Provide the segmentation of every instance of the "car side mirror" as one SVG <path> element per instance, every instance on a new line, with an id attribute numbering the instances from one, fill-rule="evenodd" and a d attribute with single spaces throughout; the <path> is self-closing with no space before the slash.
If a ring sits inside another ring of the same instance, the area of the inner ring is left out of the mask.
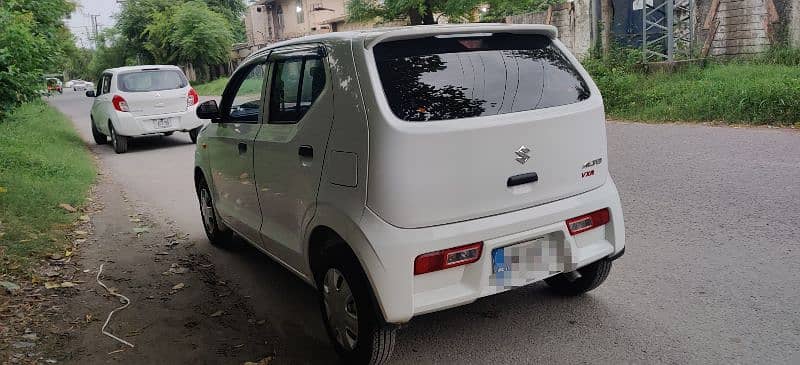
<path id="1" fill-rule="evenodd" d="M 221 119 L 221 115 L 216 100 L 209 100 L 202 103 L 198 106 L 196 110 L 196 114 L 199 119 L 211 119 L 212 123 L 218 123 Z"/>
<path id="2" fill-rule="evenodd" d="M 95 96 L 95 91 L 93 90 L 87 90 L 85 93 L 86 96 L 89 97 L 95 97 L 96 95 Z"/>

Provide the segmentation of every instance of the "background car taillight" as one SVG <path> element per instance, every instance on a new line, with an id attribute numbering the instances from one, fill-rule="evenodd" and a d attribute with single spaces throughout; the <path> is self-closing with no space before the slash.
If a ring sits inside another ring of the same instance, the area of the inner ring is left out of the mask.
<path id="1" fill-rule="evenodd" d="M 566 221 L 567 226 L 570 233 L 573 236 L 579 233 L 607 224 L 610 220 L 609 208 L 605 208 L 588 214 L 570 219 Z"/>
<path id="2" fill-rule="evenodd" d="M 112 99 L 112 103 L 115 110 L 123 112 L 129 112 L 129 108 L 127 103 L 124 98 L 119 95 L 114 95 Z"/>
<path id="3" fill-rule="evenodd" d="M 188 93 L 187 100 L 187 107 L 191 107 L 199 102 L 199 96 L 196 91 L 192 88 L 190 88 Z"/>
<path id="4" fill-rule="evenodd" d="M 464 265 L 478 261 L 481 255 L 483 242 L 480 242 L 472 244 L 424 254 L 417 256 L 414 263 L 414 275 L 418 275 Z"/>

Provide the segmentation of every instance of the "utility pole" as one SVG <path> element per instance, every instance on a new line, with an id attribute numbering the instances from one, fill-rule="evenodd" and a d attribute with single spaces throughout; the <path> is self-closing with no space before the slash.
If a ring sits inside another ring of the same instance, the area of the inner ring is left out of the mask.
<path id="1" fill-rule="evenodd" d="M 98 36 L 99 28 L 98 19 L 100 15 L 98 14 L 89 14 L 89 15 L 91 19 L 92 41 L 96 41 Z"/>

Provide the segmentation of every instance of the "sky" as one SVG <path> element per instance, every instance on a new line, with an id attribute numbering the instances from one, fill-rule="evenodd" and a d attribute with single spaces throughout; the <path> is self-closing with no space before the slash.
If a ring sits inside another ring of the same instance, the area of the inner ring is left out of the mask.
<path id="1" fill-rule="evenodd" d="M 116 2 L 119 0 L 74 0 L 78 5 L 76 10 L 67 21 L 67 25 L 76 37 L 76 44 L 80 47 L 93 48 L 93 44 L 90 39 L 89 35 L 92 31 L 90 14 L 99 15 L 98 19 L 99 29 L 104 29 L 113 26 L 115 21 L 113 17 L 119 10 L 120 5 Z"/>

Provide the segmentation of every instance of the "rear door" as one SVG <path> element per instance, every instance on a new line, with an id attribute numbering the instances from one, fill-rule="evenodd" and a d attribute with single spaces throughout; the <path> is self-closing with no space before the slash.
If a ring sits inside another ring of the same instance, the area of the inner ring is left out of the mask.
<path id="1" fill-rule="evenodd" d="M 97 128 L 106 135 L 110 134 L 108 126 L 110 115 L 113 111 L 113 107 L 111 103 L 111 99 L 110 88 L 112 80 L 112 74 L 107 72 L 102 74 L 98 82 L 94 100 L 92 106 L 91 114 Z"/>
<path id="2" fill-rule="evenodd" d="M 187 109 L 188 81 L 181 70 L 170 68 L 151 68 L 120 73 L 117 77 L 117 89 L 122 92 L 133 116 L 146 116 L 185 112 Z"/>
<path id="3" fill-rule="evenodd" d="M 314 215 L 321 173 L 333 116 L 332 105 L 332 92 L 328 84 L 329 70 L 326 65 L 322 47 L 314 45 L 274 51 L 270 59 L 272 77 L 269 93 L 267 120 L 255 140 L 255 172 L 258 185 L 258 199 L 262 206 L 263 220 L 261 231 L 265 248 L 292 267 L 299 267 L 302 262 L 302 240 L 305 229 Z"/>
<path id="4" fill-rule="evenodd" d="M 370 163 L 368 205 L 393 225 L 409 228 L 428 226 L 472 219 L 520 209 L 579 194 L 603 184 L 607 175 L 606 162 L 605 119 L 599 94 L 592 98 L 589 85 L 563 50 L 547 36 L 536 34 L 447 34 L 378 43 L 373 49 L 376 68 L 382 90 L 375 93 L 384 123 L 371 116 Z"/>
<path id="5" fill-rule="evenodd" d="M 216 197 L 216 209 L 225 223 L 239 233 L 253 242 L 259 242 L 258 232 L 261 224 L 261 216 L 253 170 L 253 142 L 261 127 L 262 114 L 264 107 L 264 87 L 266 71 L 266 60 L 261 58 L 241 67 L 231 79 L 223 95 L 220 105 L 220 109 L 223 116 L 222 123 L 211 123 L 206 132 L 211 174 Z"/>

